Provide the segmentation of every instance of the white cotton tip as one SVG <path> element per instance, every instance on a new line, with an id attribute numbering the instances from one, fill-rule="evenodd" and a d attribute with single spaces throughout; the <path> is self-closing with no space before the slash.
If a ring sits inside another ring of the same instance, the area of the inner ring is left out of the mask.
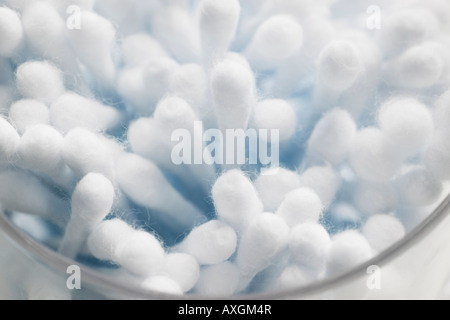
<path id="1" fill-rule="evenodd" d="M 149 89 L 145 87 L 143 77 L 143 71 L 142 67 L 136 67 L 132 68 L 126 68 L 120 71 L 118 75 L 117 82 L 117 90 L 120 95 L 133 108 L 136 113 L 141 114 L 150 115 L 153 110 L 152 102 L 150 95 L 147 90 Z"/>
<path id="2" fill-rule="evenodd" d="M 272 287 L 273 290 L 280 291 L 290 290 L 303 287 L 313 282 L 314 278 L 306 271 L 302 268 L 296 265 L 292 265 L 287 267 L 275 281 Z"/>
<path id="3" fill-rule="evenodd" d="M 148 60 L 156 58 L 167 57 L 168 55 L 164 48 L 153 38 L 149 35 L 145 34 L 133 34 L 123 40 L 121 48 L 122 52 L 123 59 L 125 63 L 128 67 L 134 67 L 143 66 Z"/>
<path id="4" fill-rule="evenodd" d="M 199 35 L 194 22 L 193 18 L 187 10 L 177 6 L 169 6 L 160 10 L 159 14 L 155 16 L 152 22 L 152 29 L 155 36 L 161 43 L 180 63 L 190 63 L 200 61 L 201 52 Z"/>
<path id="5" fill-rule="evenodd" d="M 350 223 L 354 225 L 356 225 L 360 222 L 361 218 L 361 212 L 354 207 L 353 205 L 346 203 L 342 202 L 337 204 L 333 206 L 331 213 L 331 218 L 338 223 Z"/>
<path id="6" fill-rule="evenodd" d="M 441 78 L 444 67 L 444 62 L 440 53 L 435 50 L 432 46 L 421 45 L 412 47 L 397 57 L 387 63 L 384 68 L 385 77 L 384 78 L 388 84 L 401 88 L 410 89 L 423 89 L 428 88 L 436 84 Z"/>
<path id="7" fill-rule="evenodd" d="M 96 77 L 102 81 L 102 84 L 111 84 L 115 75 L 115 68 L 111 53 L 115 40 L 115 31 L 113 26 L 110 21 L 91 11 L 81 11 L 80 22 L 82 28 L 71 30 L 68 34 L 69 41 L 78 58 Z"/>
<path id="8" fill-rule="evenodd" d="M 252 183 L 245 175 L 242 171 L 237 170 L 233 170 L 227 172 L 218 178 L 212 189 L 212 196 L 218 217 L 222 220 L 228 223 L 239 232 L 243 230 L 251 220 L 263 212 L 264 208 L 258 195 Z"/>
<path id="9" fill-rule="evenodd" d="M 164 266 L 165 253 L 158 239 L 150 233 L 143 231 L 139 231 L 133 230 L 133 232 L 120 242 L 117 247 L 115 253 L 117 263 L 131 273 L 139 276 L 146 277 L 153 276 L 162 270 Z"/>
<path id="10" fill-rule="evenodd" d="M 358 132 L 354 140 L 353 146 L 350 152 L 350 162 L 357 175 L 363 179 L 375 182 L 384 182 L 390 180 L 399 168 L 401 163 L 401 157 L 400 152 L 397 148 L 381 130 L 374 128 L 367 128 Z"/>
<path id="11" fill-rule="evenodd" d="M 397 190 L 394 187 L 390 182 L 384 182 L 380 183 L 363 181 L 357 184 L 354 191 L 353 200 L 356 207 L 360 212 L 366 215 L 381 214 L 385 213 L 385 214 L 393 212 L 397 209 L 399 203 Z"/>
<path id="12" fill-rule="evenodd" d="M 426 153 L 426 163 L 430 170 L 435 176 L 445 180 L 450 180 L 450 138 L 449 140 L 450 134 L 447 130 L 437 130 L 434 134 L 431 142 Z"/>
<path id="13" fill-rule="evenodd" d="M 13 159 L 13 156 L 17 150 L 20 140 L 20 136 L 10 123 L 4 119 L 0 117 L 0 161 L 9 161 Z"/>
<path id="14" fill-rule="evenodd" d="M 397 151 L 401 151 L 407 155 L 413 154 L 421 150 L 427 143 L 431 137 L 434 129 L 434 124 L 432 115 L 430 111 L 424 104 L 413 98 L 402 97 L 392 99 L 387 102 L 381 107 L 378 118 L 381 129 L 386 136 L 395 147 Z"/>
<path id="15" fill-rule="evenodd" d="M 362 230 L 363 234 L 366 238 L 374 250 L 381 252 L 387 249 L 402 239 L 405 235 L 405 229 L 402 223 L 396 218 L 389 215 L 374 215 L 367 221 Z"/>
<path id="16" fill-rule="evenodd" d="M 114 178 L 113 159 L 110 151 L 108 148 L 99 137 L 98 135 L 84 128 L 75 128 L 68 132 L 64 139 L 62 151 L 63 158 L 67 165 L 80 177 L 82 177 L 91 172 L 101 173 L 110 178 Z"/>
<path id="17" fill-rule="evenodd" d="M 54 223 L 60 227 L 64 227 L 67 222 L 68 208 L 66 203 L 58 197 L 45 185 L 39 180 L 33 176 L 17 171 L 5 171 L 0 174 L 0 202 L 3 208 L 14 211 L 36 215 L 48 220 Z"/>
<path id="18" fill-rule="evenodd" d="M 22 24 L 20 18 L 16 12 L 6 7 L 0 7 L 0 56 L 10 57 L 10 56 L 14 55 L 21 44 L 23 39 L 23 29 Z"/>
<path id="19" fill-rule="evenodd" d="M 200 295 L 211 297 L 212 296 L 222 296 L 224 297 L 231 296 L 237 292 L 240 276 L 239 270 L 235 265 L 228 261 L 219 264 L 202 268 L 199 280 L 195 288 L 195 292 Z"/>
<path id="20" fill-rule="evenodd" d="M 263 213 L 256 217 L 245 231 L 242 236 L 236 258 L 236 263 L 240 270 L 244 280 L 250 280 L 258 273 L 272 264 L 274 260 L 281 251 L 287 247 L 289 238 L 290 229 L 283 219 L 271 213 Z"/>
<path id="21" fill-rule="evenodd" d="M 255 108 L 253 118 L 254 125 L 256 129 L 273 131 L 278 129 L 280 142 L 287 141 L 293 137 L 296 131 L 297 121 L 297 116 L 295 111 L 289 103 L 283 100 L 272 99 L 274 100 L 266 100 L 258 103 Z"/>
<path id="22" fill-rule="evenodd" d="M 212 62 L 226 53 L 236 33 L 240 16 L 241 8 L 238 0 L 219 1 L 211 0 L 203 0 L 199 5 L 199 9 L 200 18 L 199 25 L 203 51 L 203 57 L 207 62 Z"/>
<path id="23" fill-rule="evenodd" d="M 57 184 L 70 189 L 72 187 L 74 179 L 73 174 L 65 164 L 62 155 L 62 148 L 64 139 L 62 135 L 56 130 L 53 127 L 45 125 L 37 125 L 25 131 L 21 139 L 18 150 L 18 154 L 20 158 L 19 163 L 29 169 L 39 171 L 44 173 L 47 175 Z"/>
<path id="24" fill-rule="evenodd" d="M 184 100 L 180 98 L 176 97 L 168 97 L 161 100 L 158 104 L 155 110 L 154 114 L 154 118 L 159 124 L 168 134 L 168 140 L 169 144 L 171 141 L 170 137 L 175 130 L 182 129 L 187 129 L 191 132 L 193 132 L 194 124 L 195 121 L 198 121 L 197 115 L 191 106 Z"/>
<path id="25" fill-rule="evenodd" d="M 72 129 L 79 127 L 85 128 L 94 131 L 104 131 L 115 128 L 120 124 L 121 118 L 120 112 L 111 107 L 104 105 L 97 101 L 79 95 L 74 93 L 66 93 L 54 101 L 50 108 L 50 119 L 53 126 L 63 133 L 66 133 Z"/>
<path id="26" fill-rule="evenodd" d="M 22 21 L 27 40 L 32 50 L 38 54 L 60 62 L 64 59 L 67 59 L 70 53 L 67 41 L 67 34 L 68 30 L 65 22 L 57 10 L 52 4 L 41 1 L 37 2 L 31 3 L 26 8 L 22 15 Z M 70 62 L 75 63 L 75 61 Z"/>
<path id="27" fill-rule="evenodd" d="M 240 64 L 230 60 L 225 60 L 215 65 L 211 72 L 211 88 L 217 120 L 221 129 L 246 129 L 251 113 L 256 102 L 254 87 L 254 76 L 251 70 Z"/>
<path id="28" fill-rule="evenodd" d="M 303 187 L 309 188 L 315 191 L 321 200 L 324 207 L 324 209 L 328 208 L 334 200 L 341 184 L 341 180 L 337 172 L 330 166 L 324 167 L 313 167 L 304 172 L 300 177 L 300 186 Z"/>
<path id="29" fill-rule="evenodd" d="M 358 266 L 371 259 L 373 256 L 372 248 L 364 236 L 360 232 L 352 230 L 345 231 L 333 237 L 329 252 L 327 259 L 327 273 L 331 276 L 337 276 L 349 271 L 353 268 Z"/>
<path id="30" fill-rule="evenodd" d="M 396 179 L 396 185 L 402 202 L 408 205 L 417 206 L 424 206 L 431 205 L 437 201 L 443 191 L 443 187 L 441 179 L 437 177 L 426 167 L 413 167 Z"/>
<path id="31" fill-rule="evenodd" d="M 125 242 L 132 234 L 134 230 L 129 225 L 123 221 L 118 219 L 104 221 L 97 225 L 89 236 L 87 242 L 87 246 L 92 255 L 98 259 L 108 261 L 117 262 L 117 256 L 116 251 L 120 243 Z"/>
<path id="32" fill-rule="evenodd" d="M 163 97 L 168 92 L 173 81 L 175 75 L 177 71 L 180 67 L 177 62 L 169 58 L 161 57 L 150 60 L 143 66 L 142 73 L 144 88 L 150 102 L 155 103 Z"/>
<path id="33" fill-rule="evenodd" d="M 331 239 L 327 231 L 320 224 L 314 223 L 306 223 L 297 226 L 291 230 L 289 241 L 289 247 L 292 258 L 296 263 L 312 270 L 318 274 L 325 269 L 326 260 L 331 244 Z"/>
<path id="34" fill-rule="evenodd" d="M 357 126 L 350 114 L 346 111 L 337 109 L 330 112 L 321 119 L 316 126 L 309 141 L 308 148 L 308 154 L 312 159 L 322 161 L 328 162 L 334 165 L 338 165 L 347 159 L 357 131 Z"/>
<path id="35" fill-rule="evenodd" d="M 437 129 L 447 129 L 450 122 L 450 91 L 447 91 L 438 98 L 435 104 L 435 108 L 433 112 L 434 119 L 435 125 Z"/>
<path id="36" fill-rule="evenodd" d="M 312 222 L 318 223 L 323 213 L 324 207 L 317 193 L 311 189 L 307 188 L 299 188 L 287 194 L 277 211 L 276 214 L 284 219 L 288 225 L 292 227 L 303 223 Z"/>
<path id="37" fill-rule="evenodd" d="M 301 187 L 299 175 L 296 172 L 281 168 L 279 168 L 271 174 L 263 175 L 259 176 L 254 183 L 256 189 L 260 197 L 266 211 L 275 212 L 284 200 L 286 195 L 290 192 Z"/>
<path id="38" fill-rule="evenodd" d="M 397 53 L 417 44 L 434 35 L 438 29 L 439 23 L 434 15 L 422 9 L 407 9 L 403 10 L 396 10 L 383 22 L 383 26 L 380 31 L 380 44 L 386 56 Z"/>
<path id="39" fill-rule="evenodd" d="M 363 62 L 357 47 L 352 43 L 348 41 L 334 41 L 324 48 L 319 57 L 319 69 L 318 80 L 319 84 L 333 90 L 340 92 L 347 90 L 352 85 L 363 70 Z"/>
<path id="40" fill-rule="evenodd" d="M 208 79 L 205 71 L 200 65 L 194 64 L 187 64 L 178 68 L 173 76 L 170 87 L 170 90 L 173 95 L 181 98 L 188 102 L 196 111 L 198 116 L 203 119 L 213 111 L 206 104 L 206 99 L 208 91 Z"/>
<path id="41" fill-rule="evenodd" d="M 10 121 L 20 134 L 24 133 L 27 129 L 33 126 L 40 124 L 49 124 L 50 120 L 49 112 L 49 108 L 43 103 L 39 101 L 35 100 L 30 100 L 26 99 L 15 102 L 10 108 L 9 113 Z"/>
<path id="42" fill-rule="evenodd" d="M 127 196 L 141 206 L 160 211 L 165 214 L 166 222 L 175 229 L 184 230 L 187 228 L 191 228 L 203 218 L 201 212 L 179 194 L 168 182 L 161 171 L 155 164 L 140 157 L 134 154 L 126 154 L 119 159 L 116 166 L 117 176 L 118 183 Z"/>
<path id="43" fill-rule="evenodd" d="M 157 121 L 153 118 L 140 118 L 129 125 L 127 136 L 128 137 L 128 141 L 133 152 L 154 162 L 161 167 L 172 163 L 170 157 L 170 145 L 168 144 L 160 138 L 164 133 L 163 129 Z"/>
<path id="44" fill-rule="evenodd" d="M 102 175 L 97 173 L 90 173 L 81 180 L 76 187 L 72 195 L 72 208 L 71 217 L 64 236 L 59 248 L 60 253 L 70 258 L 75 258 L 78 253 L 89 236 L 96 226 L 100 224 L 111 211 L 115 195 L 114 187 L 110 181 Z"/>
<path id="45" fill-rule="evenodd" d="M 145 280 L 141 285 L 142 289 L 148 290 L 154 293 L 166 294 L 171 295 L 175 295 L 179 296 L 183 295 L 183 291 L 179 284 L 174 280 L 166 276 L 154 276 Z"/>
<path id="46" fill-rule="evenodd" d="M 199 264 L 195 258 L 190 255 L 181 253 L 171 253 L 166 256 L 165 260 L 165 264 L 164 271 L 169 277 L 177 282 L 180 286 L 183 292 L 188 292 L 195 286 L 199 279 L 200 275 L 200 269 Z"/>
<path id="47" fill-rule="evenodd" d="M 320 108 L 327 109 L 335 107 L 335 104 L 343 92 L 350 88 L 364 71 L 364 65 L 358 49 L 352 42 L 340 40 L 336 40 L 331 42 L 328 46 L 324 48 L 319 57 L 318 64 L 318 76 L 317 83 L 314 94 L 315 105 Z"/>
<path id="48" fill-rule="evenodd" d="M 235 230 L 225 223 L 221 221 L 213 220 L 202 225 L 192 230 L 189 234 L 178 247 L 179 251 L 189 254 L 195 257 L 201 265 L 211 265 L 221 263 L 229 259 L 235 251 L 237 246 L 237 236 Z"/>
<path id="49" fill-rule="evenodd" d="M 276 67 L 279 63 L 297 53 L 301 48 L 303 44 L 303 28 L 291 15 L 276 15 L 271 17 L 261 24 L 257 30 L 251 42 L 246 50 L 246 54 L 251 64 L 260 69 L 264 69 Z"/>
<path id="50" fill-rule="evenodd" d="M 16 73 L 16 84 L 20 94 L 25 98 L 34 99 L 48 104 L 51 103 L 64 93 L 65 90 L 62 72 L 53 65 L 45 61 L 30 61 L 32 62 L 27 62 L 19 66 Z"/>

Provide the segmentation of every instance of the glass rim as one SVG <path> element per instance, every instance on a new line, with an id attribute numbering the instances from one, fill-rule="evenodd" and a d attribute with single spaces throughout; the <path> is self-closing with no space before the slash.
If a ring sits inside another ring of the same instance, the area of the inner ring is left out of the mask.
<path id="1" fill-rule="evenodd" d="M 160 299 L 193 300 L 225 300 L 230 299 L 237 300 L 275 300 L 293 298 L 300 299 L 331 291 L 337 287 L 350 283 L 362 274 L 366 274 L 369 267 L 375 265 L 381 267 L 403 254 L 407 250 L 425 237 L 450 214 L 450 193 L 445 198 L 429 216 L 401 240 L 386 250 L 377 255 L 372 259 L 336 277 L 330 277 L 314 282 L 309 285 L 287 290 L 253 294 L 241 294 L 230 296 L 207 296 L 195 294 L 186 294 L 181 296 L 146 290 L 142 288 L 133 287 L 122 281 L 109 277 L 94 269 L 67 258 L 39 243 L 23 231 L 16 227 L 12 223 L 6 216 L 4 211 L 0 209 L 0 230 L 22 250 L 36 258 L 46 266 L 61 274 L 66 274 L 67 266 L 77 265 L 81 268 L 82 282 L 92 288 L 104 290 L 124 299 L 141 299 L 145 300 Z"/>

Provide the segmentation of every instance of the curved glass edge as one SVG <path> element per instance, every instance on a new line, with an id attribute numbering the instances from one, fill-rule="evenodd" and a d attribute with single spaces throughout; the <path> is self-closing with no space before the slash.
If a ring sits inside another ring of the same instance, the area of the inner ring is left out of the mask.
<path id="1" fill-rule="evenodd" d="M 250 295 L 220 296 L 209 297 L 192 294 L 181 296 L 169 295 L 132 287 L 125 283 L 105 276 L 98 272 L 86 266 L 80 266 L 83 277 L 83 281 L 100 294 L 111 292 L 115 296 L 125 299 L 158 300 L 162 299 L 191 300 L 225 300 L 230 299 L 237 300 L 263 300 L 300 299 L 306 298 L 331 291 L 338 287 L 345 285 L 365 274 L 368 267 L 373 265 L 384 266 L 419 242 L 425 237 L 450 214 L 450 195 L 448 195 L 432 213 L 420 225 L 410 232 L 400 241 L 396 244 L 367 262 L 339 276 L 315 282 L 308 286 L 284 291 Z M 46 266 L 59 274 L 66 274 L 67 267 L 78 263 L 64 257 L 40 244 L 22 231 L 12 225 L 4 213 L 0 209 L 0 229 L 20 250 L 24 250 L 26 254 L 30 254 Z M 106 294 L 105 298 L 109 298 Z"/>

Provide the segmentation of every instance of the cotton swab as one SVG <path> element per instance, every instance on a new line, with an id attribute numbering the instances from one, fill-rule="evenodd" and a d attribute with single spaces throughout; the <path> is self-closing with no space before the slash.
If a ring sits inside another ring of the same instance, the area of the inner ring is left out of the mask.
<path id="1" fill-rule="evenodd" d="M 169 277 L 165 276 L 152 276 L 141 283 L 142 288 L 149 291 L 153 293 L 164 294 L 168 294 L 172 295 L 179 296 L 183 295 L 183 291 L 179 284 L 174 280 Z"/>
<path id="2" fill-rule="evenodd" d="M 41 124 L 48 125 L 50 121 L 49 109 L 44 103 L 34 100 L 28 100 L 26 99 L 15 102 L 10 108 L 9 113 L 10 121 L 20 134 L 24 133 L 27 129 L 35 125 Z"/>
<path id="3" fill-rule="evenodd" d="M 332 167 L 329 166 L 319 167 L 312 167 L 305 171 L 300 177 L 300 186 L 309 188 L 315 191 L 319 197 L 323 204 L 325 209 L 328 208 L 335 198 L 338 190 L 342 182 L 340 177 L 337 173 Z"/>
<path id="4" fill-rule="evenodd" d="M 308 222 L 314 222 L 318 223 L 323 213 L 324 208 L 320 199 L 316 192 L 308 188 L 300 188 L 288 193 L 278 209 L 276 214 L 284 219 L 289 226 L 294 227 L 294 226 Z"/>
<path id="5" fill-rule="evenodd" d="M 211 72 L 211 90 L 217 119 L 221 130 L 232 129 L 245 129 L 247 128 L 251 113 L 256 102 L 254 87 L 254 77 L 251 71 L 241 64 L 235 62 L 228 59 L 220 62 L 214 66 Z"/>
<path id="6" fill-rule="evenodd" d="M 177 6 L 168 6 L 160 11 L 160 13 L 156 16 L 152 22 L 152 26 L 155 37 L 169 50 L 176 59 L 182 63 L 191 63 L 199 61 L 201 55 L 200 40 L 192 17 L 187 10 L 184 9 Z"/>
<path id="7" fill-rule="evenodd" d="M 337 109 L 325 115 L 316 126 L 309 140 L 308 149 L 308 153 L 311 158 L 316 160 L 329 162 L 334 165 L 339 165 L 347 158 L 356 135 L 357 129 L 355 122 L 347 111 Z"/>
<path id="8" fill-rule="evenodd" d="M 253 117 L 253 122 L 256 129 L 275 130 L 279 130 L 279 141 L 282 143 L 290 140 L 294 136 L 297 125 L 297 117 L 294 108 L 287 102 L 283 100 L 271 99 L 259 102 L 255 107 Z"/>
<path id="9" fill-rule="evenodd" d="M 271 213 L 264 213 L 257 216 L 249 225 L 242 236 L 236 258 L 236 263 L 240 270 L 242 279 L 241 286 L 246 283 L 249 283 L 254 276 L 261 271 L 269 266 L 280 252 L 288 246 L 289 228 L 283 219 Z"/>
<path id="10" fill-rule="evenodd" d="M 199 264 L 196 259 L 192 256 L 187 254 L 179 253 L 171 253 L 166 256 L 165 260 L 164 271 L 170 278 L 176 281 L 184 292 L 190 291 L 196 284 L 200 276 L 200 269 Z"/>
<path id="11" fill-rule="evenodd" d="M 64 93 L 65 90 L 62 71 L 47 61 L 30 61 L 32 62 L 27 62 L 19 66 L 16 73 L 16 84 L 19 91 L 24 98 L 35 99 L 45 103 L 51 103 Z"/>
<path id="12" fill-rule="evenodd" d="M 202 225 L 192 230 L 190 233 L 177 248 L 182 252 L 187 253 L 195 257 L 201 265 L 212 265 L 221 263 L 229 259 L 235 251 L 237 246 L 237 235 L 233 228 L 223 222 L 213 220 Z"/>
<path id="13" fill-rule="evenodd" d="M 67 68 L 71 68 L 74 72 L 76 69 L 76 61 L 72 58 L 67 38 L 67 34 L 68 30 L 65 22 L 57 10 L 52 4 L 40 1 L 31 3 L 26 7 L 22 15 L 22 21 L 27 40 L 33 51 Z"/>
<path id="14" fill-rule="evenodd" d="M 219 60 L 227 51 L 235 35 L 238 25 L 241 10 L 239 1 L 235 0 L 220 2 L 212 0 L 203 0 L 199 6 L 199 26 L 203 52 L 203 58 L 208 68 L 215 60 Z"/>
<path id="15" fill-rule="evenodd" d="M 22 171 L 7 170 L 0 173 L 0 201 L 5 209 L 35 215 L 47 220 L 55 224 L 59 227 L 64 228 L 68 220 L 69 209 L 67 203 L 54 194 L 48 187 L 35 177 L 28 174 Z M 23 197 L 24 193 L 27 197 Z"/>
<path id="16" fill-rule="evenodd" d="M 442 192 L 443 188 L 442 182 L 427 168 L 423 167 L 413 167 L 407 169 L 405 173 L 404 173 L 396 179 L 396 185 L 402 201 L 407 205 L 420 206 L 425 206 L 433 204 L 438 199 Z"/>
<path id="17" fill-rule="evenodd" d="M 282 168 L 278 168 L 273 172 L 269 172 L 265 175 L 261 175 L 255 180 L 254 184 L 257 191 L 260 196 L 266 210 L 274 212 L 277 210 L 287 194 L 292 191 L 301 187 L 300 180 L 300 176 L 295 172 Z"/>
<path id="18" fill-rule="evenodd" d="M 378 182 L 384 182 L 390 180 L 399 168 L 401 163 L 401 156 L 400 151 L 396 149 L 396 147 L 381 130 L 374 128 L 367 128 L 358 132 L 356 138 L 355 136 L 354 144 L 350 152 L 350 162 L 355 171 L 360 177 L 369 181 Z"/>
<path id="19" fill-rule="evenodd" d="M 15 153 L 16 152 L 20 142 L 20 136 L 14 128 L 9 122 L 4 119 L 0 117 L 0 161 L 12 161 Z"/>
<path id="20" fill-rule="evenodd" d="M 115 67 L 112 55 L 112 51 L 116 36 L 114 28 L 110 21 L 91 11 L 81 11 L 80 20 L 82 27 L 78 29 L 68 31 L 68 38 L 71 46 L 82 63 L 103 83 L 100 84 L 108 86 L 112 85 L 113 79 L 115 75 Z"/>
<path id="21" fill-rule="evenodd" d="M 120 186 L 127 196 L 140 205 L 163 213 L 166 225 L 170 221 L 169 227 L 179 231 L 189 229 L 205 219 L 200 211 L 189 202 L 182 197 L 168 182 L 158 167 L 153 163 L 133 154 L 126 154 L 119 159 L 116 166 L 117 179 Z"/>
<path id="22" fill-rule="evenodd" d="M 246 49 L 246 55 L 253 66 L 258 69 L 264 70 L 276 68 L 283 60 L 290 57 L 300 50 L 303 44 L 303 29 L 299 23 L 290 15 L 276 15 L 271 17 L 259 26 L 250 44 Z"/>
<path id="23" fill-rule="evenodd" d="M 89 130 L 82 128 L 75 128 L 68 132 L 64 139 L 62 149 L 62 156 L 66 164 L 72 169 L 74 173 L 80 177 L 82 177 L 92 172 L 102 173 L 103 174 L 110 179 L 114 180 L 115 175 L 114 170 L 114 164 L 111 152 L 99 137 Z"/>
<path id="24" fill-rule="evenodd" d="M 360 74 L 364 71 L 364 67 L 360 53 L 355 45 L 349 41 L 339 40 L 335 40 L 325 47 L 319 57 L 317 82 L 314 93 L 314 102 L 316 107 L 323 110 L 327 110 L 336 106 L 339 98 L 342 94 L 353 85 Z"/>
<path id="25" fill-rule="evenodd" d="M 362 230 L 363 234 L 366 238 L 374 250 L 381 252 L 394 244 L 400 240 L 405 236 L 405 230 L 403 224 L 399 220 L 394 217 L 387 215 L 374 215 L 367 221 Z"/>
<path id="26" fill-rule="evenodd" d="M 239 233 L 243 231 L 252 220 L 262 213 L 264 209 L 260 199 L 253 185 L 241 170 L 232 170 L 227 172 L 218 178 L 212 189 L 212 196 L 218 217 L 222 220 L 230 224 Z"/>
<path id="27" fill-rule="evenodd" d="M 392 183 L 388 182 L 377 183 L 373 182 L 362 181 L 356 185 L 353 196 L 353 201 L 357 209 L 359 209 L 363 214 L 368 215 L 379 214 L 383 213 L 387 214 L 395 211 L 399 204 L 398 194 Z"/>
<path id="28" fill-rule="evenodd" d="M 4 56 L 9 57 L 15 54 L 18 49 L 22 43 L 24 37 L 24 33 L 21 21 L 19 15 L 14 11 L 6 7 L 1 7 L 0 10 L 0 56 Z"/>
<path id="29" fill-rule="evenodd" d="M 88 173 L 79 183 L 76 187 L 72 196 L 72 208 L 71 217 L 66 229 L 64 237 L 59 248 L 59 252 L 69 258 L 75 258 L 85 242 L 96 226 L 101 223 L 110 212 L 113 204 L 115 194 L 113 185 L 109 180 L 102 175 L 97 173 Z"/>
<path id="30" fill-rule="evenodd" d="M 327 260 L 327 274 L 333 276 L 339 275 L 371 259 L 373 254 L 370 244 L 360 232 L 352 230 L 348 230 L 336 235 L 333 237 Z"/>
<path id="31" fill-rule="evenodd" d="M 74 175 L 64 162 L 62 156 L 63 136 L 52 127 L 43 125 L 37 125 L 25 131 L 22 137 L 18 148 L 19 164 L 23 165 L 27 168 L 41 172 L 47 175 L 58 185 L 70 191 L 74 185 L 75 179 Z"/>
<path id="32" fill-rule="evenodd" d="M 319 223 L 304 223 L 306 224 L 301 224 L 295 227 L 291 230 L 289 241 L 289 249 L 293 260 L 297 265 L 307 267 L 310 271 L 310 272 L 318 275 L 325 270 L 327 256 L 331 245 L 331 240 L 327 231 Z"/>
<path id="33" fill-rule="evenodd" d="M 106 131 L 116 129 L 120 124 L 121 120 L 121 116 L 120 112 L 112 107 L 104 105 L 98 101 L 81 96 L 75 93 L 67 93 L 62 95 L 51 104 L 50 109 L 50 118 L 52 125 L 62 133 L 66 133 L 73 129 L 80 127 L 95 131 Z"/>
<path id="34" fill-rule="evenodd" d="M 412 47 L 397 57 L 386 63 L 384 73 L 384 78 L 387 83 L 395 87 L 409 89 L 423 89 L 431 87 L 437 83 L 441 78 L 444 67 L 444 62 L 439 53 L 432 46 L 423 44 L 422 45 Z"/>
<path id="35" fill-rule="evenodd" d="M 122 57 L 125 64 L 129 67 L 137 67 L 145 65 L 149 61 L 147 60 L 164 57 L 168 57 L 166 50 L 161 46 L 159 42 L 149 35 L 142 33 L 134 34 L 127 37 L 123 40 L 121 47 Z"/>

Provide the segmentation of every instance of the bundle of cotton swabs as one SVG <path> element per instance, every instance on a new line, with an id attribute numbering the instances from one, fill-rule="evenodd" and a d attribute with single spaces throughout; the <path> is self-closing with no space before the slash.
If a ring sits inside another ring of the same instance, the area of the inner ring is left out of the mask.
<path id="1" fill-rule="evenodd" d="M 370 1 L 330 0 L 130 0 L 0 0 L 0 164 L 0 204 L 12 222 L 51 249 L 143 290 L 174 294 L 194 293 L 208 296 L 245 294 L 298 288 L 352 270 L 400 240 L 428 214 L 444 193 L 444 181 L 450 178 L 450 28 L 450 5 L 446 0 L 420 1 L 382 1 L 375 7 Z"/>

